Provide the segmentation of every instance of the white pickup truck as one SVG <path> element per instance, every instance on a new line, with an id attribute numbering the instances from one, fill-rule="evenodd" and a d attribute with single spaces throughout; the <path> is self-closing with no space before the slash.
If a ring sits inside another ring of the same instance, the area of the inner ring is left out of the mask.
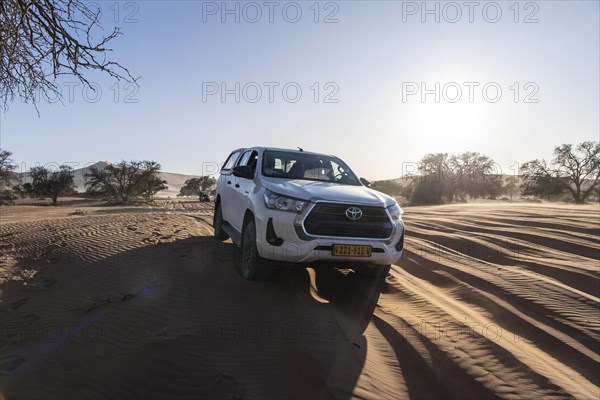
<path id="1" fill-rule="evenodd" d="M 367 276 L 386 276 L 392 264 L 397 263 L 401 257 L 404 244 L 404 227 L 401 208 L 393 198 L 370 188 L 367 179 L 357 177 L 342 160 L 334 156 L 298 150 L 253 147 L 234 150 L 223 165 L 216 189 L 214 220 L 214 235 L 219 240 L 232 239 L 242 250 L 242 273 L 247 280 L 269 280 L 275 266 L 291 263 L 309 265 L 330 265 L 347 267 Z"/>

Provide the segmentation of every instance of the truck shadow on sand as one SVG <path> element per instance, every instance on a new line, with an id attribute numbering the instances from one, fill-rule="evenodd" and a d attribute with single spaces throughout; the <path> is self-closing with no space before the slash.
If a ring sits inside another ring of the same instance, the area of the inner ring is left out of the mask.
<path id="1" fill-rule="evenodd" d="M 231 243 L 219 243 L 211 237 L 192 237 L 187 239 L 145 246 L 91 262 L 78 261 L 77 257 L 62 257 L 49 269 L 40 274 L 40 278 L 53 279 L 56 283 L 43 290 L 27 293 L 28 300 L 17 310 L 11 311 L 9 322 L 17 322 L 35 315 L 38 326 L 64 322 L 75 326 L 73 337 L 48 340 L 38 337 L 3 337 L 2 355 L 21 359 L 18 367 L 3 371 L 3 391 L 10 398 L 43 398 L 50 392 L 54 398 L 78 397 L 209 398 L 225 399 L 264 398 L 350 398 L 365 363 L 368 344 L 364 334 L 386 281 L 360 277 L 350 271 L 288 267 L 280 268 L 270 282 L 247 282 L 240 276 L 240 250 Z M 3 293 L 3 299 L 17 298 L 21 289 L 14 284 Z"/>

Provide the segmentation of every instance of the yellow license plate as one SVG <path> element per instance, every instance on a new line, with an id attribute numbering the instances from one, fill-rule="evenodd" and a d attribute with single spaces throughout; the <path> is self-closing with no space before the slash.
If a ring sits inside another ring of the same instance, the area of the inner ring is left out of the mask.
<path id="1" fill-rule="evenodd" d="M 358 257 L 371 257 L 371 250 L 372 250 L 371 246 L 361 245 L 356 245 L 334 244 L 332 250 L 332 255 L 335 256 Z"/>

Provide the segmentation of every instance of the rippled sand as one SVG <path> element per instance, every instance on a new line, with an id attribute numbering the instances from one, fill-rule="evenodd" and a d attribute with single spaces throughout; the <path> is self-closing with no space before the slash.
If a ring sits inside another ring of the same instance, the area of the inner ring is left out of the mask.
<path id="1" fill-rule="evenodd" d="M 163 201 L 151 206 L 104 206 L 98 202 L 67 202 L 56 208 L 39 205 L 0 207 L 0 389 L 7 399 L 40 398 L 198 398 L 237 399 L 288 398 L 460 398 L 566 398 L 596 399 L 600 397 L 600 211 L 598 206 L 498 203 L 406 208 L 407 237 L 405 257 L 384 281 L 366 279 L 348 270 L 282 268 L 269 283 L 244 282 L 239 273 L 239 251 L 231 242 L 219 243 L 212 238 L 212 206 L 208 203 Z"/>

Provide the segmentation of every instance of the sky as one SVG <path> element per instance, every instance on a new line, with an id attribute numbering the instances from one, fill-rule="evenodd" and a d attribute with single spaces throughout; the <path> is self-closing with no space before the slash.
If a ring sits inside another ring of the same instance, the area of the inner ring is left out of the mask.
<path id="1" fill-rule="evenodd" d="M 353 168 L 357 174 L 371 180 L 396 178 L 413 171 L 425 153 L 476 151 L 492 157 L 501 173 L 513 174 L 523 162 L 538 158 L 551 159 L 553 148 L 564 143 L 577 143 L 600 138 L 600 1 L 472 2 L 348 1 L 326 2 L 304 1 L 292 2 L 112 1 L 89 2 L 101 12 L 105 34 L 117 25 L 123 33 L 112 42 L 110 58 L 126 66 L 139 80 L 139 88 L 92 72 L 88 77 L 99 91 L 87 90 L 72 77 L 58 81 L 64 100 L 39 103 L 38 109 L 16 98 L 0 116 L 0 147 L 11 151 L 22 172 L 36 165 L 67 163 L 77 168 L 99 161 L 152 160 L 159 162 L 164 171 L 196 175 L 210 174 L 236 148 L 256 145 L 303 149 L 337 155 Z"/>

